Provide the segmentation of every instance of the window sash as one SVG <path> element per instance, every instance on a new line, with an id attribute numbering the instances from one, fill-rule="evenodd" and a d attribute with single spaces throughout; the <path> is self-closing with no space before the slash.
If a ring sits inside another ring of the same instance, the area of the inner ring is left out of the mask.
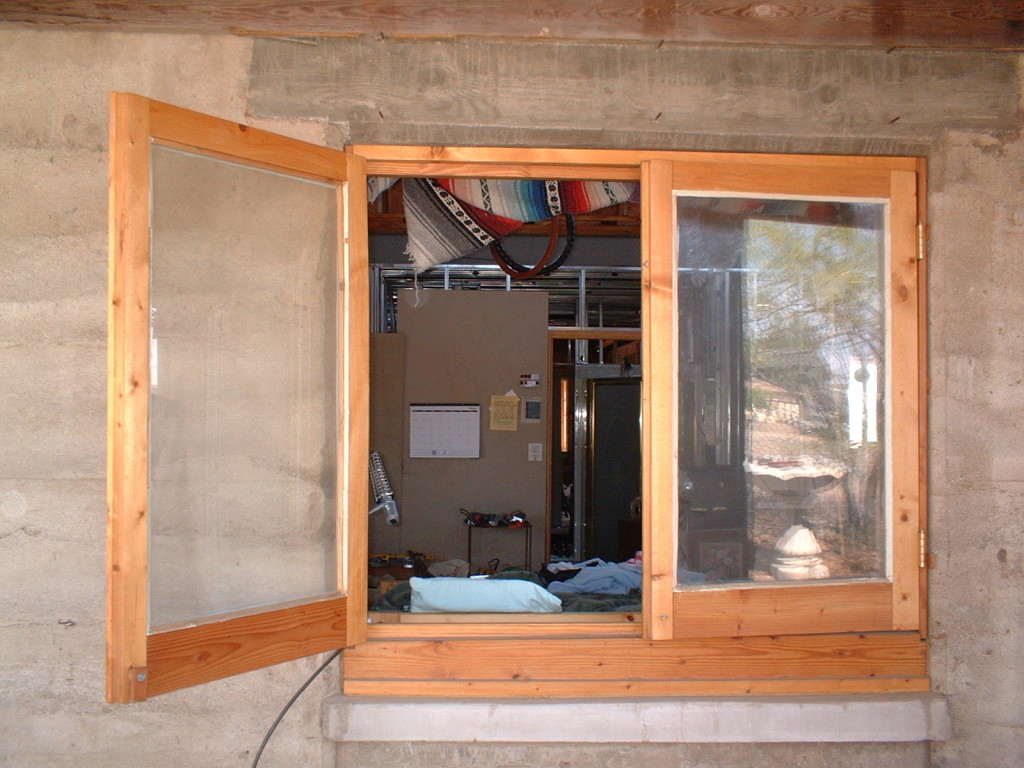
<path id="1" fill-rule="evenodd" d="M 350 619 L 365 610 L 364 601 L 348 600 L 345 594 L 365 594 L 365 573 L 349 566 L 365 561 L 365 542 L 346 530 L 348 508 L 365 508 L 368 493 L 365 451 L 366 344 L 352 344 L 368 335 L 365 307 L 367 291 L 365 214 L 352 218 L 347 209 L 366 211 L 364 163 L 358 158 L 128 94 L 117 93 L 111 98 L 110 209 L 110 315 L 109 319 L 107 699 L 113 701 L 143 700 L 149 695 L 352 644 L 362 638 L 363 624 Z M 148 505 L 150 356 L 151 147 L 152 143 L 330 184 L 337 188 L 338 273 L 339 403 L 339 443 L 337 481 L 338 517 L 336 590 L 334 594 L 199 620 L 193 624 L 149 630 L 149 509 Z"/>

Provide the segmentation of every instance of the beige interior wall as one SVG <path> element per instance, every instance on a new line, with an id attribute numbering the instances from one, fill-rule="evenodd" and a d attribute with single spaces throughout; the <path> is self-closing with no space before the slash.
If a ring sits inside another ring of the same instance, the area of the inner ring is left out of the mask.
<path id="1" fill-rule="evenodd" d="M 400 333 L 371 333 L 370 360 L 370 450 L 380 452 L 396 501 L 400 502 L 403 498 L 404 420 L 402 416 L 404 408 L 406 341 L 405 335 Z M 383 513 L 374 513 L 369 520 L 369 553 L 404 553 L 411 545 L 404 544 L 406 527 L 389 525 Z"/>
<path id="2" fill-rule="evenodd" d="M 467 559 L 468 536 L 461 509 L 497 516 L 519 510 L 534 524 L 531 568 L 538 567 L 542 555 L 546 492 L 546 421 L 524 423 L 517 418 L 515 431 L 492 431 L 489 416 L 491 395 L 540 398 L 547 413 L 547 296 L 537 292 L 467 291 L 420 291 L 400 291 L 398 307 L 399 329 L 406 340 L 406 354 L 403 409 L 394 415 L 403 426 L 401 513 L 401 552 L 409 548 L 441 559 Z M 480 408 L 480 458 L 409 458 L 409 406 L 414 403 L 475 404 Z M 485 566 L 490 559 L 498 558 L 502 566 L 520 566 L 524 564 L 524 533 L 513 528 L 494 531 L 474 531 L 473 567 Z M 540 387 L 520 387 L 520 374 L 538 374 Z M 529 443 L 542 444 L 541 461 L 528 461 Z"/>
<path id="3" fill-rule="evenodd" d="M 710 47 L 414 40 L 254 41 L 246 38 L 30 31 L 0 27 L 0 370 L 0 592 L 0 752 L 11 765 L 92 768 L 248 765 L 267 727 L 319 660 L 302 660 L 129 706 L 103 704 L 105 457 L 107 97 L 110 90 L 126 90 L 337 147 L 347 142 L 450 143 L 922 154 L 929 159 L 931 549 L 938 560 L 931 578 L 931 641 L 934 688 L 949 697 L 955 736 L 942 745 L 714 745 L 574 747 L 566 750 L 440 745 L 347 746 L 354 762 L 471 765 L 643 764 L 653 766 L 826 766 L 931 765 L 940 768 L 988 768 L 1020 764 L 1024 748 L 1022 699 L 1024 555 L 1020 511 L 1024 498 L 1024 388 L 1021 384 L 1024 205 L 1020 56 L 916 51 L 820 51 L 781 47 L 744 50 Z M 308 689 L 279 727 L 260 766 L 334 765 L 334 753 L 321 742 L 320 704 L 337 679 L 329 674 Z"/>

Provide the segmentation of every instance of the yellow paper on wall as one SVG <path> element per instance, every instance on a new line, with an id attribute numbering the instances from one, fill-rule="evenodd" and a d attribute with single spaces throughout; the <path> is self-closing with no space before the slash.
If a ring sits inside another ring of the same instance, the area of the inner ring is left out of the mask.
<path id="1" fill-rule="evenodd" d="M 492 395 L 490 399 L 490 430 L 495 431 L 516 431 L 518 427 L 519 398 L 514 395 Z"/>

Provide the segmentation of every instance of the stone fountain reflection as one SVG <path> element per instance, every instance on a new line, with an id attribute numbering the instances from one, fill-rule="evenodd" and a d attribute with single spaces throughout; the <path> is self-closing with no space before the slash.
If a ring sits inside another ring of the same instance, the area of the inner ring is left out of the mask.
<path id="1" fill-rule="evenodd" d="M 778 580 L 808 580 L 829 578 L 830 572 L 820 556 L 822 549 L 812 530 L 801 522 L 800 513 L 808 508 L 815 495 L 833 487 L 843 476 L 844 470 L 806 456 L 781 459 L 768 459 L 747 463 L 747 473 L 754 486 L 773 497 L 789 515 L 789 525 L 775 544 L 775 552 L 770 569 L 772 578 Z"/>

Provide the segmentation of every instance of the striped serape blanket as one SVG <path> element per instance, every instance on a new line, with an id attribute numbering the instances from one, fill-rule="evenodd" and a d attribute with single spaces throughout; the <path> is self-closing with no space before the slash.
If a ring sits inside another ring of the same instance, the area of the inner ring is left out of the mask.
<path id="1" fill-rule="evenodd" d="M 417 272 L 472 253 L 513 231 L 524 223 L 544 220 L 562 214 L 580 214 L 639 199 L 639 184 L 632 182 L 451 179 L 407 179 L 403 180 L 403 193 L 408 234 L 407 252 Z"/>

